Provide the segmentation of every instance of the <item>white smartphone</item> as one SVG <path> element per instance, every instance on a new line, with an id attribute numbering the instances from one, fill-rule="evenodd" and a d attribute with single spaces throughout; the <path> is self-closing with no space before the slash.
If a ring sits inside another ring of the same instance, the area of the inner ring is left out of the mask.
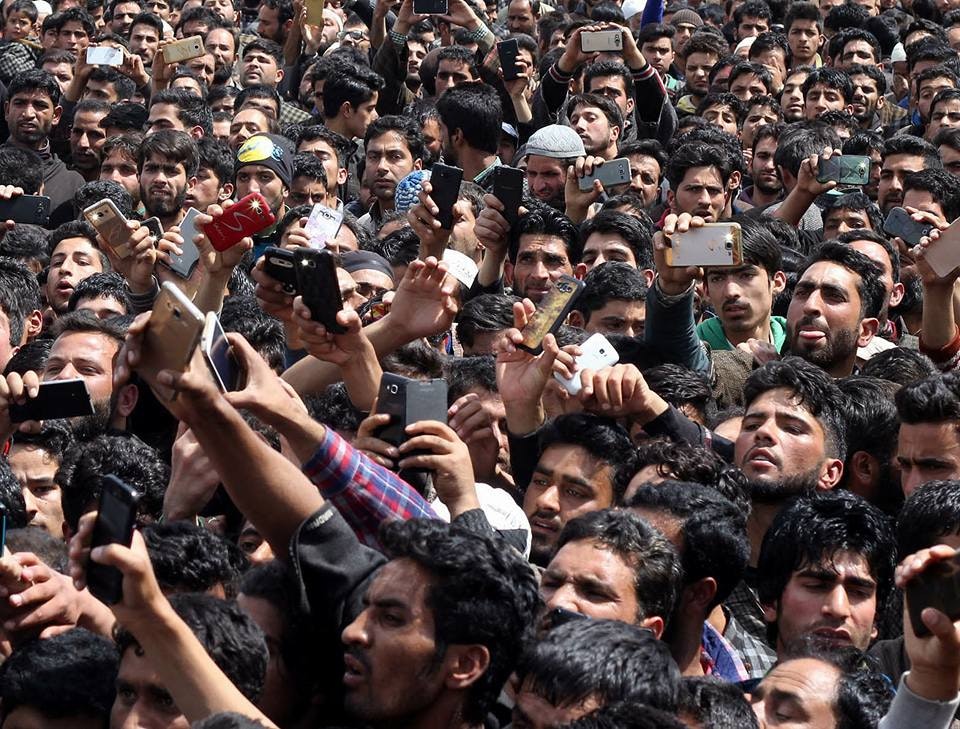
<path id="1" fill-rule="evenodd" d="M 343 216 L 342 212 L 327 207 L 317 203 L 313 208 L 304 228 L 309 240 L 308 244 L 310 248 L 323 249 L 336 238 L 342 224 Z"/>
<path id="2" fill-rule="evenodd" d="M 123 51 L 119 48 L 108 46 L 91 46 L 86 49 L 86 63 L 92 65 L 121 66 L 123 63 Z"/>
<path id="3" fill-rule="evenodd" d="M 932 242 L 926 250 L 924 258 L 934 272 L 940 277 L 945 277 L 960 265 L 960 220 L 941 231 L 937 240 Z"/>
<path id="4" fill-rule="evenodd" d="M 674 267 L 705 266 L 736 266 L 742 264 L 741 226 L 737 223 L 706 223 L 702 227 L 690 228 L 686 233 L 676 233 L 670 238 L 671 245 L 666 251 L 667 264 Z"/>
<path id="5" fill-rule="evenodd" d="M 619 357 L 618 353 L 602 333 L 594 333 L 580 346 L 582 354 L 574 359 L 578 367 L 572 378 L 568 379 L 560 377 L 558 373 L 554 373 L 554 377 L 570 395 L 575 396 L 582 390 L 581 373 L 587 369 L 595 371 L 618 363 Z"/>
<path id="6" fill-rule="evenodd" d="M 582 32 L 580 36 L 581 49 L 584 53 L 599 52 L 621 52 L 623 49 L 623 39 L 621 30 L 605 30 L 603 31 L 590 31 Z"/>

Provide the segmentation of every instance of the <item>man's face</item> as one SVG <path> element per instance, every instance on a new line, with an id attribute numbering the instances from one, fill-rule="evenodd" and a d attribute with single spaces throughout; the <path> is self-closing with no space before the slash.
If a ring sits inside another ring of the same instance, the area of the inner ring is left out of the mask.
<path id="1" fill-rule="evenodd" d="M 42 69 L 54 76 L 62 92 L 65 92 L 73 78 L 74 74 L 72 65 L 68 63 L 55 63 L 48 61 L 43 64 Z"/>
<path id="2" fill-rule="evenodd" d="M 529 155 L 527 159 L 526 176 L 531 193 L 536 199 L 549 203 L 562 202 L 564 198 L 564 188 L 566 180 L 566 171 L 562 160 L 536 155 Z"/>
<path id="3" fill-rule="evenodd" d="M 819 563 L 803 565 L 793 572 L 778 601 L 772 605 L 763 606 L 767 622 L 776 622 L 778 631 L 778 651 L 802 639 L 811 637 L 815 640 L 836 647 L 854 647 L 860 650 L 866 650 L 877 631 L 874 626 L 877 603 L 877 585 L 866 559 L 860 554 L 848 551 L 842 551 L 832 555 L 825 555 Z"/>
<path id="4" fill-rule="evenodd" d="M 679 23 L 675 25 L 676 32 L 673 39 L 673 43 L 676 53 L 682 53 L 695 29 L 694 25 L 687 23 Z"/>
<path id="5" fill-rule="evenodd" d="M 126 38 L 130 30 L 133 19 L 140 14 L 141 10 L 140 6 L 136 3 L 130 2 L 122 2 L 115 5 L 110 25 L 111 31 L 116 34 Z"/>
<path id="6" fill-rule="evenodd" d="M 710 53 L 696 52 L 690 54 L 687 58 L 685 69 L 686 84 L 688 92 L 696 96 L 705 96 L 709 90 L 709 72 L 718 60 L 717 54 Z"/>
<path id="7" fill-rule="evenodd" d="M 407 73 L 406 81 L 410 85 L 416 87 L 420 85 L 421 81 L 419 74 L 421 63 L 427 52 L 426 46 L 418 40 L 408 40 L 407 45 L 408 52 Z"/>
<path id="8" fill-rule="evenodd" d="M 42 528 L 59 540 L 63 540 L 63 528 L 64 516 L 61 503 L 61 491 L 54 480 L 60 464 L 57 458 L 40 446 L 25 444 L 14 444 L 11 448 L 7 459 L 13 473 L 20 483 L 27 510 L 29 525 Z"/>
<path id="9" fill-rule="evenodd" d="M 881 315 L 881 321 L 886 321 L 888 309 L 897 305 L 902 301 L 904 289 L 902 283 L 894 282 L 893 275 L 893 267 L 889 253 L 879 244 L 870 240 L 854 240 L 849 243 L 850 247 L 862 253 L 879 265 L 883 269 L 882 280 L 887 297 L 887 302 Z"/>
<path id="10" fill-rule="evenodd" d="M 282 77 L 282 73 L 278 67 L 276 60 L 269 54 L 260 50 L 254 49 L 246 52 L 241 60 L 240 79 L 241 85 L 245 87 L 257 84 L 263 84 L 274 88 Z"/>
<path id="11" fill-rule="evenodd" d="M 791 352 L 829 371 L 834 367 L 841 366 L 855 356 L 861 335 L 861 300 L 858 292 L 859 276 L 839 264 L 828 261 L 820 261 L 809 267 L 797 283 L 788 309 L 787 320 L 789 348 Z"/>
<path id="12" fill-rule="evenodd" d="M 215 79 L 215 57 L 208 52 L 201 56 L 190 60 L 186 62 L 187 68 L 196 75 L 197 79 L 201 80 L 206 84 L 208 88 L 214 85 Z M 192 79 L 196 84 L 196 80 Z"/>
<path id="13" fill-rule="evenodd" d="M 805 104 L 802 87 L 808 75 L 807 73 L 800 73 L 788 76 L 784 84 L 784 88 L 781 95 L 781 107 L 785 122 L 793 122 L 798 121 L 804 118 Z"/>
<path id="14" fill-rule="evenodd" d="M 236 19 L 236 12 L 232 0 L 204 0 L 203 6 L 211 10 L 216 14 L 228 22 L 233 23 Z"/>
<path id="15" fill-rule="evenodd" d="M 840 90 L 820 83 L 813 85 L 805 95 L 805 118 L 809 120 L 815 120 L 827 111 L 836 110 L 846 110 L 847 104 Z"/>
<path id="16" fill-rule="evenodd" d="M 952 79 L 947 77 L 936 77 L 922 81 L 922 85 L 919 90 L 917 108 L 923 121 L 927 121 L 929 118 L 930 107 L 934 97 L 942 90 L 956 88 Z"/>
<path id="17" fill-rule="evenodd" d="M 327 205 L 328 199 L 328 193 L 321 181 L 309 177 L 301 176 L 293 178 L 286 203 L 288 207 L 295 207 L 301 205 L 313 205 L 320 204 Z"/>
<path id="18" fill-rule="evenodd" d="M 94 406 L 94 414 L 70 419 L 70 425 L 75 428 L 86 423 L 94 426 L 96 432 L 101 432 L 110 421 L 113 390 L 113 361 L 119 348 L 116 341 L 104 334 L 96 332 L 66 332 L 56 339 L 42 371 L 42 381 L 53 381 L 83 378 Z"/>
<path id="19" fill-rule="evenodd" d="M 630 189 L 642 196 L 644 207 L 650 207 L 656 203 L 660 189 L 660 182 L 662 171 L 659 163 L 655 158 L 640 154 L 633 154 L 628 156 L 631 174 Z"/>
<path id="20" fill-rule="evenodd" d="M 826 458 L 825 431 L 815 416 L 800 402 L 792 391 L 785 388 L 778 388 L 763 393 L 750 404 L 742 420 L 740 432 L 735 443 L 735 462 L 750 480 L 777 484 L 800 478 L 815 481 Z"/>
<path id="21" fill-rule="evenodd" d="M 507 27 L 510 33 L 523 33 L 535 37 L 536 35 L 536 19 L 534 16 L 530 0 L 513 0 L 508 4 L 507 17 Z"/>
<path id="22" fill-rule="evenodd" d="M 601 264 L 610 261 L 622 262 L 630 265 L 635 268 L 639 266 L 630 244 L 620 235 L 612 232 L 597 232 L 591 234 L 585 242 L 581 261 L 584 266 L 584 274 Z"/>
<path id="23" fill-rule="evenodd" d="M 704 279 L 706 294 L 721 320 L 725 332 L 752 332 L 769 319 L 774 294 L 783 288 L 783 281 L 780 276 L 775 276 L 773 281 L 764 268 L 754 265 L 745 265 L 736 268 L 711 267 L 706 270 Z"/>
<path id="24" fill-rule="evenodd" d="M 523 509 L 530 523 L 532 537 L 531 562 L 545 566 L 552 556 L 559 533 L 569 520 L 584 514 L 613 506 L 613 469 L 609 464 L 598 461 L 583 448 L 575 445 L 555 444 L 546 449 L 539 459 L 529 486 L 524 494 Z"/>
<path id="25" fill-rule="evenodd" d="M 346 180 L 346 172 L 341 173 L 336 153 L 329 143 L 321 139 L 301 143 L 298 148 L 298 153 L 311 154 L 320 160 L 323 165 L 328 181 L 328 194 L 336 197 L 337 186 Z"/>
<path id="26" fill-rule="evenodd" d="M 93 274 L 103 272 L 101 260 L 92 242 L 85 238 L 68 238 L 58 243 L 51 256 L 46 288 L 47 301 L 56 312 L 64 312 L 71 294 L 78 283 Z"/>
<path id="27" fill-rule="evenodd" d="M 153 61 L 159 46 L 160 37 L 156 29 L 149 25 L 141 23 L 134 26 L 131 30 L 129 42 L 130 51 L 143 59 L 145 65 L 150 65 Z"/>
<path id="28" fill-rule="evenodd" d="M 671 208 L 676 214 L 685 213 L 702 217 L 708 222 L 716 222 L 721 218 L 726 202 L 726 187 L 717 168 L 712 167 L 691 167 L 684 176 L 677 190 L 668 192 Z"/>
<path id="29" fill-rule="evenodd" d="M 87 172 L 98 169 L 100 161 L 100 152 L 106 139 L 105 131 L 100 125 L 100 120 L 105 117 L 107 113 L 88 110 L 77 112 L 71 129 L 70 146 L 73 165 L 76 169 Z"/>
<path id="30" fill-rule="evenodd" d="M 856 74 L 851 77 L 854 90 L 852 102 L 854 116 L 860 123 L 869 123 L 873 118 L 877 110 L 883 103 L 882 97 L 879 92 L 877 81 L 865 74 Z"/>
<path id="31" fill-rule="evenodd" d="M 105 79 L 89 79 L 86 84 L 84 89 L 81 94 L 81 100 L 93 99 L 107 102 L 112 104 L 120 101 L 119 94 L 116 85 L 112 82 Z"/>
<path id="32" fill-rule="evenodd" d="M 890 154 L 883 159 L 878 190 L 878 203 L 884 215 L 888 214 L 893 207 L 902 206 L 904 198 L 904 179 L 908 174 L 924 170 L 924 162 L 921 156 L 910 154 Z"/>
<path id="33" fill-rule="evenodd" d="M 960 432 L 957 421 L 948 421 L 925 423 L 901 423 L 898 442 L 897 460 L 901 474 L 901 486 L 905 495 L 908 496 L 921 485 L 933 480 L 960 478 Z"/>
<path id="34" fill-rule="evenodd" d="M 108 319 L 113 317 L 126 315 L 128 312 L 125 306 L 114 297 L 105 295 L 100 296 L 84 298 L 78 301 L 75 307 L 74 311 L 86 311 L 92 314 L 99 319 Z"/>
<path id="35" fill-rule="evenodd" d="M 157 103 L 150 106 L 147 123 L 146 136 L 165 129 L 189 132 L 188 130 L 178 116 L 178 109 L 174 104 L 161 103 Z"/>
<path id="36" fill-rule="evenodd" d="M 444 665 L 436 656 L 435 623 L 426 599 L 433 579 L 425 569 L 409 558 L 390 561 L 378 571 L 366 593 L 363 612 L 342 632 L 346 672 L 343 680 L 345 691 L 344 705 L 350 716 L 364 723 L 386 724 L 418 712 L 435 701 L 444 688 Z"/>
<path id="37" fill-rule="evenodd" d="M 588 334 L 600 333 L 605 334 L 620 334 L 630 337 L 643 337 L 645 321 L 645 302 L 637 300 L 610 299 L 600 308 L 590 313 L 590 318 L 583 327 Z"/>
<path id="38" fill-rule="evenodd" d="M 944 170 L 956 177 L 960 177 L 960 150 L 954 148 L 946 144 L 942 144 L 937 148 L 943 164 Z"/>
<path id="39" fill-rule="evenodd" d="M 762 727 L 779 727 L 801 729 L 837 729 L 835 705 L 840 674 L 837 668 L 826 662 L 811 657 L 786 661 L 775 666 L 751 694 L 753 708 Z"/>
<path id="40" fill-rule="evenodd" d="M 762 18 L 751 16 L 743 16 L 736 29 L 736 39 L 738 42 L 744 38 L 757 36 L 769 30 L 769 20 Z"/>
<path id="41" fill-rule="evenodd" d="M 144 161 L 140 175 L 140 197 L 148 213 L 164 218 L 170 217 L 182 209 L 191 180 L 187 176 L 184 164 L 154 154 Z"/>
<path id="42" fill-rule="evenodd" d="M 878 62 L 873 48 L 870 43 L 861 39 L 849 41 L 843 48 L 839 59 L 838 68 L 844 71 L 854 65 L 876 65 Z"/>
<path id="43" fill-rule="evenodd" d="M 675 56 L 673 45 L 670 38 L 663 37 L 650 40 L 642 44 L 641 48 L 641 52 L 648 63 L 662 75 L 667 73 L 674 60 Z"/>
<path id="44" fill-rule="evenodd" d="M 767 90 L 760 77 L 752 73 L 741 73 L 730 83 L 730 92 L 743 101 L 748 101 L 754 97 L 766 94 Z"/>
<path id="45" fill-rule="evenodd" d="M 456 59 L 444 59 L 439 61 L 435 84 L 436 96 L 439 97 L 444 91 L 457 85 L 476 80 L 473 75 L 469 66 L 466 62 Z"/>
<path id="46" fill-rule="evenodd" d="M 261 109 L 250 107 L 245 107 L 236 114 L 230 124 L 230 131 L 228 139 L 228 145 L 233 152 L 237 151 L 249 138 L 259 133 L 268 133 L 270 121 L 266 114 Z"/>
<path id="47" fill-rule="evenodd" d="M 566 250 L 566 246 L 563 240 L 554 236 L 538 234 L 526 234 L 521 237 L 517 257 L 510 274 L 514 291 L 518 295 L 529 298 L 535 303 L 539 303 L 552 286 L 551 273 L 573 274 L 572 265 Z"/>
<path id="48" fill-rule="evenodd" d="M 942 221 L 946 222 L 946 216 L 941 203 L 934 198 L 931 192 L 914 188 L 910 188 L 905 191 L 903 201 L 904 206 L 930 213 L 938 218 Z"/>
<path id="49" fill-rule="evenodd" d="M 378 101 L 378 93 L 374 92 L 370 100 L 361 103 L 353 109 L 352 115 L 349 120 L 348 127 L 348 132 L 355 137 L 360 139 L 364 138 L 368 126 L 378 119 L 378 114 L 376 108 Z"/>
<path id="50" fill-rule="evenodd" d="M 768 195 L 777 195 L 783 190 L 783 184 L 779 177 L 774 160 L 774 156 L 777 146 L 776 140 L 771 137 L 765 137 L 756 144 L 751 162 L 751 173 L 756 189 Z"/>
<path id="51" fill-rule="evenodd" d="M 566 543 L 550 561 L 541 579 L 540 590 L 546 612 L 561 608 L 597 619 L 617 620 L 630 624 L 636 624 L 639 609 L 636 592 L 636 573 L 634 568 L 606 546 L 592 539 L 586 539 Z"/>
<path id="52" fill-rule="evenodd" d="M 792 24 L 787 36 L 787 40 L 796 65 L 811 61 L 815 57 L 823 38 L 815 20 L 795 19 Z"/>
<path id="53" fill-rule="evenodd" d="M 90 43 L 90 37 L 88 33 L 84 28 L 83 24 L 78 21 L 66 21 L 58 33 L 57 47 L 61 49 L 70 51 L 77 55 L 88 47 Z"/>
<path id="54" fill-rule="evenodd" d="M 824 219 L 823 235 L 825 240 L 835 238 L 842 233 L 854 230 L 872 230 L 873 228 L 866 210 L 855 210 L 847 208 L 834 208 L 826 212 Z"/>
<path id="55" fill-rule="evenodd" d="M 628 116 L 634 110 L 635 99 L 627 93 L 624 80 L 621 76 L 598 76 L 591 79 L 588 92 L 602 96 L 612 101 L 617 105 L 624 117 Z"/>
<path id="56" fill-rule="evenodd" d="M 140 187 L 136 161 L 124 155 L 120 149 L 114 149 L 101 163 L 99 179 L 113 181 L 121 185 L 133 198 L 135 206 L 140 200 Z"/>
<path id="57" fill-rule="evenodd" d="M 44 92 L 37 90 L 18 92 L 6 103 L 6 119 L 12 138 L 19 143 L 32 148 L 39 147 L 49 136 L 53 126 L 59 122 L 61 111 L 60 107 L 54 105 L 50 97 Z"/>
<path id="58" fill-rule="evenodd" d="M 749 107 L 748 112 L 741 131 L 741 138 L 742 144 L 745 149 L 752 147 L 756 132 L 760 126 L 777 123 L 778 119 L 776 112 L 768 106 L 759 104 Z"/>
<path id="59" fill-rule="evenodd" d="M 406 141 L 398 132 L 390 131 L 372 139 L 365 146 L 365 164 L 362 182 L 371 189 L 374 196 L 383 203 L 392 206 L 395 190 L 399 181 L 413 170 L 421 168 L 420 160 L 414 160 Z"/>
<path id="60" fill-rule="evenodd" d="M 169 693 L 160 682 L 147 657 L 139 655 L 137 647 L 130 647 L 123 653 L 116 682 L 117 692 L 110 716 L 110 729 L 189 729 L 190 723 L 177 707 Z"/>
<path id="61" fill-rule="evenodd" d="M 936 137 L 939 132 L 945 129 L 960 127 L 960 99 L 950 99 L 939 103 L 932 109 L 929 122 L 927 126 L 924 138 L 931 142 Z"/>
<path id="62" fill-rule="evenodd" d="M 601 704 L 597 697 L 591 696 L 584 701 L 557 706 L 539 694 L 528 681 L 520 689 L 517 695 L 512 714 L 512 726 L 518 729 L 555 729 L 573 722 L 599 708 Z"/>
<path id="63" fill-rule="evenodd" d="M 279 724 L 289 724 L 300 700 L 293 682 L 289 680 L 291 668 L 284 660 L 283 653 L 279 646 L 283 645 L 285 634 L 289 629 L 284 625 L 284 617 L 278 607 L 265 598 L 251 596 L 241 593 L 237 598 L 237 605 L 263 630 L 268 646 L 269 654 L 263 688 L 257 703 L 259 709 Z"/>
<path id="64" fill-rule="evenodd" d="M 200 167 L 197 172 L 196 183 L 189 187 L 184 203 L 184 207 L 194 207 L 201 211 L 205 211 L 209 205 L 222 202 L 221 195 L 223 183 L 209 167 Z M 224 194 L 224 198 L 229 196 Z"/>
<path id="65" fill-rule="evenodd" d="M 736 113 L 731 107 L 723 104 L 717 104 L 704 110 L 702 115 L 705 120 L 711 124 L 716 126 L 723 131 L 735 137 L 737 136 L 739 130 Z"/>
<path id="66" fill-rule="evenodd" d="M 278 212 L 281 208 L 286 190 L 282 180 L 274 171 L 267 167 L 260 165 L 245 165 L 236 172 L 236 193 L 238 199 L 255 192 L 259 192 L 268 202 L 272 211 Z"/>
<path id="67" fill-rule="evenodd" d="M 233 36 L 228 30 L 220 28 L 213 28 L 207 35 L 205 44 L 205 48 L 208 53 L 212 54 L 214 58 L 216 71 L 232 71 L 236 57 L 236 47 Z"/>
<path id="68" fill-rule="evenodd" d="M 279 42 L 283 42 L 280 36 L 279 8 L 270 8 L 265 4 L 261 4 L 258 13 L 258 24 L 257 31 L 260 36 L 266 38 Z"/>

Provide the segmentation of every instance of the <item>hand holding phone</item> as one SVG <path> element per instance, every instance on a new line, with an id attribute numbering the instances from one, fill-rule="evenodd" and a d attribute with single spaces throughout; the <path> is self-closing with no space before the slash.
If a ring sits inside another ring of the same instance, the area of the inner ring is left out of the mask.
<path id="1" fill-rule="evenodd" d="M 325 248 L 336 239 L 342 225 L 343 213 L 320 204 L 315 204 L 303 229 L 308 238 L 308 247 L 316 249 L 321 249 Z"/>
<path id="2" fill-rule="evenodd" d="M 818 162 L 817 180 L 821 183 L 835 182 L 839 185 L 863 186 L 869 183 L 870 179 L 871 161 L 869 157 L 853 155 L 834 155 L 827 159 L 820 158 Z"/>
<path id="3" fill-rule="evenodd" d="M 48 224 L 51 210 L 51 199 L 45 196 L 29 195 L 15 195 L 5 199 L 0 199 L 0 221 L 12 221 L 16 223 L 32 224 L 44 227 Z"/>
<path id="4" fill-rule="evenodd" d="M 406 428 L 413 423 L 428 420 L 447 423 L 447 382 L 441 379 L 423 380 L 415 380 L 391 373 L 383 373 L 381 380 L 377 403 L 377 413 L 390 415 L 390 423 L 378 430 L 376 437 L 395 446 L 399 446 L 408 439 Z"/>
<path id="5" fill-rule="evenodd" d="M 313 321 L 323 324 L 327 331 L 334 334 L 343 334 L 346 330 L 336 319 L 336 315 L 343 307 L 335 263 L 332 254 L 325 250 L 316 250 L 305 248 L 299 248 L 294 251 L 295 268 L 297 277 L 297 287 L 301 294 L 303 302 L 309 310 Z"/>
<path id="6" fill-rule="evenodd" d="M 883 224 L 883 231 L 891 236 L 900 238 L 910 246 L 916 246 L 923 237 L 927 237 L 936 226 L 931 223 L 914 220 L 909 212 L 902 207 L 894 207 L 889 213 Z"/>
<path id="7" fill-rule="evenodd" d="M 82 378 L 63 380 L 53 380 L 40 383 L 36 397 L 27 399 L 23 404 L 11 403 L 9 407 L 9 415 L 11 423 L 19 423 L 31 420 L 36 421 L 62 419 L 85 416 L 94 414 L 94 407 L 85 382 Z"/>
<path id="8" fill-rule="evenodd" d="M 575 358 L 576 370 L 571 378 L 563 378 L 558 373 L 554 373 L 554 377 L 570 395 L 575 396 L 582 390 L 581 373 L 585 370 L 597 371 L 613 365 L 619 363 L 619 354 L 602 333 L 597 332 L 589 337 L 580 347 L 581 355 Z"/>
<path id="9" fill-rule="evenodd" d="M 583 282 L 571 276 L 563 274 L 554 282 L 553 287 L 546 293 L 522 331 L 523 339 L 517 347 L 534 355 L 539 355 L 543 349 L 542 341 L 547 334 L 555 333 L 564 322 L 569 312 L 583 288 Z"/>
<path id="10" fill-rule="evenodd" d="M 174 283 L 167 281 L 162 285 L 160 293 L 157 297 L 143 339 L 143 344 L 137 369 L 154 377 L 162 370 L 185 371 L 201 338 L 206 318 Z"/>
<path id="11" fill-rule="evenodd" d="M 594 168 L 592 174 L 583 176 L 578 178 L 578 184 L 580 191 L 586 192 L 592 189 L 595 180 L 599 180 L 607 192 L 611 188 L 631 182 L 630 162 L 628 158 L 624 157 L 608 161 Z"/>
<path id="12" fill-rule="evenodd" d="M 463 175 L 462 169 L 440 163 L 435 163 L 431 170 L 430 183 L 430 196 L 438 210 L 436 218 L 440 223 L 441 230 L 453 230 L 453 208 L 458 199 Z"/>
<path id="13" fill-rule="evenodd" d="M 237 244 L 246 237 L 254 235 L 276 223 L 276 219 L 266 199 L 257 191 L 246 196 L 225 210 L 211 222 L 203 226 L 203 230 L 214 249 L 221 252 L 226 250 Z"/>
<path id="14" fill-rule="evenodd" d="M 730 266 L 740 265 L 742 261 L 742 235 L 741 226 L 737 223 L 707 223 L 700 227 L 692 227 L 686 232 L 673 234 L 670 247 L 666 249 L 666 258 L 668 266 L 677 267 Z"/>
<path id="15" fill-rule="evenodd" d="M 213 377 L 221 392 L 232 392 L 239 389 L 240 375 L 240 366 L 233 352 L 224 330 L 215 312 L 208 312 L 206 316 L 205 325 L 201 339 L 201 349 L 210 368 Z"/>
<path id="16" fill-rule="evenodd" d="M 140 494 L 132 487 L 113 475 L 106 475 L 103 479 L 99 506 L 91 543 L 91 551 L 96 548 L 113 544 L 120 544 L 129 548 L 132 540 Z M 107 604 L 116 604 L 123 598 L 123 575 L 117 568 L 100 564 L 90 559 L 87 564 L 86 575 L 87 586 L 94 597 Z"/>
<path id="17" fill-rule="evenodd" d="M 494 181 L 493 194 L 503 205 L 502 215 L 511 226 L 517 221 L 520 204 L 522 199 L 525 174 L 522 170 L 503 165 L 494 168 Z"/>
<path id="18" fill-rule="evenodd" d="M 200 252 L 193 240 L 199 232 L 196 221 L 197 216 L 200 215 L 200 211 L 194 208 L 189 208 L 179 226 L 180 235 L 183 240 L 181 254 L 167 253 L 168 260 L 165 264 L 168 268 L 183 279 L 188 279 L 199 262 Z"/>

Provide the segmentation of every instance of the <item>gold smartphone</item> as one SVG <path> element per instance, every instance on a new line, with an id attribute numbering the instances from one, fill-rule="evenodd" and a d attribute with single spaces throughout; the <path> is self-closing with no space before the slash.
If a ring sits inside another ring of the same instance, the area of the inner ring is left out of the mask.
<path id="1" fill-rule="evenodd" d="M 179 63 L 205 55 L 205 51 L 202 36 L 193 36 L 188 38 L 176 41 L 168 45 L 163 48 L 164 61 L 168 64 Z"/>
<path id="2" fill-rule="evenodd" d="M 666 251 L 667 264 L 673 267 L 710 266 L 739 266 L 742 262 L 742 247 L 741 228 L 738 223 L 706 223 L 702 227 L 690 228 L 686 233 L 676 233 L 670 238 L 671 245 Z"/>
<path id="3" fill-rule="evenodd" d="M 554 333 L 561 326 L 583 287 L 583 282 L 569 275 L 562 275 L 545 295 L 538 305 L 536 310 L 522 331 L 523 339 L 517 346 L 521 349 L 535 355 L 539 355 L 542 351 L 542 341 L 547 334 Z"/>
<path id="4" fill-rule="evenodd" d="M 324 0 L 306 0 L 306 24 L 317 26 L 322 28 L 324 24 L 323 16 L 324 4 Z"/>
<path id="5" fill-rule="evenodd" d="M 145 333 L 138 370 L 154 378 L 161 370 L 185 371 L 200 341 L 205 323 L 205 316 L 173 282 L 164 283 L 155 301 L 150 319 Z"/>
<path id="6" fill-rule="evenodd" d="M 93 226 L 119 258 L 127 258 L 132 252 L 128 243 L 129 237 L 129 232 L 127 228 L 127 221 L 113 202 L 107 198 L 84 209 L 83 214 L 84 218 Z"/>

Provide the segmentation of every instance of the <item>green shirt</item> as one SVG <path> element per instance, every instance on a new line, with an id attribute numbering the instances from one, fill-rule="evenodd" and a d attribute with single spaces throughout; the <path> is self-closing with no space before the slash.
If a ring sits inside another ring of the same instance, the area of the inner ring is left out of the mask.
<path id="1" fill-rule="evenodd" d="M 697 333 L 701 340 L 705 341 L 712 350 L 731 350 L 735 348 L 727 338 L 723 330 L 721 321 L 718 316 L 704 321 L 697 326 Z M 782 352 L 786 339 L 786 318 L 772 315 L 770 323 L 771 336 L 777 352 Z"/>

